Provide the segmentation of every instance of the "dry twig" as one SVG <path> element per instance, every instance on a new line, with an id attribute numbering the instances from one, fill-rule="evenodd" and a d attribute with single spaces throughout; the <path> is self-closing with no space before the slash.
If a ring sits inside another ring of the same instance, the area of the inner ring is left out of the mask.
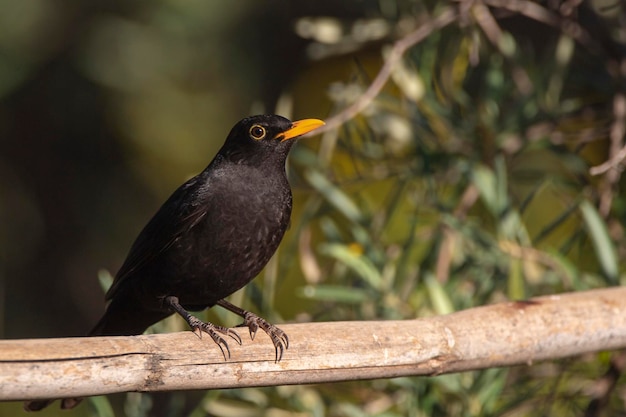
<path id="1" fill-rule="evenodd" d="M 378 95 L 389 79 L 393 70 L 408 49 L 420 42 L 436 30 L 443 28 L 456 20 L 458 14 L 453 8 L 449 7 L 444 10 L 440 15 L 424 24 L 417 29 L 406 36 L 395 42 L 380 71 L 364 93 L 352 104 L 335 115 L 326 120 L 326 125 L 316 130 L 316 134 L 336 129 L 362 112 Z"/>
<path id="2" fill-rule="evenodd" d="M 626 158 L 626 146 L 624 146 L 624 138 L 626 134 L 626 97 L 622 94 L 615 94 L 613 105 L 613 112 L 614 120 L 610 132 L 610 140 L 609 159 L 602 164 L 589 169 L 590 175 L 595 175 L 606 174 L 606 186 L 600 197 L 600 212 L 603 216 L 607 216 L 610 210 L 613 198 L 613 188 L 619 181 L 621 175 L 622 167 Z"/>

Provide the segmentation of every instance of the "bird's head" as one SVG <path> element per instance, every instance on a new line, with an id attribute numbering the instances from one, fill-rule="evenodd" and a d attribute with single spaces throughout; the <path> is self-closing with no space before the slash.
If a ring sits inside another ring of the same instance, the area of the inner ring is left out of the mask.
<path id="1" fill-rule="evenodd" d="M 246 118 L 238 122 L 232 129 L 219 153 L 224 157 L 234 162 L 248 162 L 255 163 L 273 160 L 284 161 L 291 147 L 295 143 L 295 139 L 324 125 L 323 121 L 316 119 L 306 119 L 293 122 L 281 116 L 275 115 L 259 115 Z"/>

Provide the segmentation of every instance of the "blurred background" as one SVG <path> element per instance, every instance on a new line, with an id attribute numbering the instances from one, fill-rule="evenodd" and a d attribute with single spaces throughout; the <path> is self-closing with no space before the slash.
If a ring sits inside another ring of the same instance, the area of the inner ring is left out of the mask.
<path id="1" fill-rule="evenodd" d="M 383 90 L 361 115 L 320 137 L 304 140 L 293 150 L 288 166 L 295 202 L 292 225 L 277 255 L 254 283 L 233 296 L 233 301 L 278 323 L 288 321 L 407 319 L 435 315 L 508 299 L 624 284 L 626 202 L 619 161 L 591 176 L 590 169 L 615 159 L 624 145 L 626 20 L 623 3 L 615 0 L 580 1 L 444 2 L 410 0 L 274 1 L 144 1 L 0 0 L 0 338 L 80 337 L 96 322 L 104 308 L 103 294 L 141 228 L 175 188 L 207 165 L 236 121 L 251 114 L 278 113 L 290 118 L 329 118 L 358 99 L 378 73 L 393 44 L 449 8 L 460 13 L 452 22 L 409 50 Z M 626 415 L 625 354 L 617 352 L 506 370 L 499 369 L 430 378 L 409 378 L 324 385 L 151 395 L 134 393 L 91 399 L 71 413 L 76 416 L 146 415 L 181 416 L 419 416 Z M 239 319 L 216 309 L 205 318 L 235 326 Z M 22 414 L 20 403 L 0 403 L 0 417 Z M 157 325 L 153 331 L 186 330 L 175 317 Z M 64 415 L 55 404 L 41 415 Z"/>

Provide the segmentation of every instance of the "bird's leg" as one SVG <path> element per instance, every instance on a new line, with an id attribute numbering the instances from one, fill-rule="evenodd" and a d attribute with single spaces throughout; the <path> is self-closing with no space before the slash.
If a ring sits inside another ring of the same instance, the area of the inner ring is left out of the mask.
<path id="1" fill-rule="evenodd" d="M 271 339 L 275 347 L 276 358 L 276 362 L 280 361 L 283 355 L 283 353 L 289 346 L 289 341 L 286 333 L 279 328 L 253 313 L 236 306 L 223 299 L 217 302 L 218 305 L 242 317 L 244 321 L 241 325 L 249 328 L 251 339 L 254 340 L 256 333 L 259 327 L 266 332 Z"/>
<path id="2" fill-rule="evenodd" d="M 173 296 L 169 296 L 164 299 L 166 305 L 168 306 L 183 318 L 197 335 L 201 338 L 202 332 L 207 333 L 219 347 L 223 354 L 225 359 L 230 358 L 230 351 L 227 342 L 219 333 L 232 337 L 237 343 L 241 345 L 242 341 L 239 335 L 231 329 L 208 322 L 204 322 L 191 314 L 180 305 L 178 297 Z"/>

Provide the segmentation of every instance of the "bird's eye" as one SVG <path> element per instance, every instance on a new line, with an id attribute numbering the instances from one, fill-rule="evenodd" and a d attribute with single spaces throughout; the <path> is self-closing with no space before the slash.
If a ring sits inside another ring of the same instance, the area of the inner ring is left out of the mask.
<path id="1" fill-rule="evenodd" d="M 266 129 L 263 127 L 259 125 L 254 125 L 250 128 L 249 133 L 252 138 L 256 140 L 262 140 L 266 135 Z"/>

